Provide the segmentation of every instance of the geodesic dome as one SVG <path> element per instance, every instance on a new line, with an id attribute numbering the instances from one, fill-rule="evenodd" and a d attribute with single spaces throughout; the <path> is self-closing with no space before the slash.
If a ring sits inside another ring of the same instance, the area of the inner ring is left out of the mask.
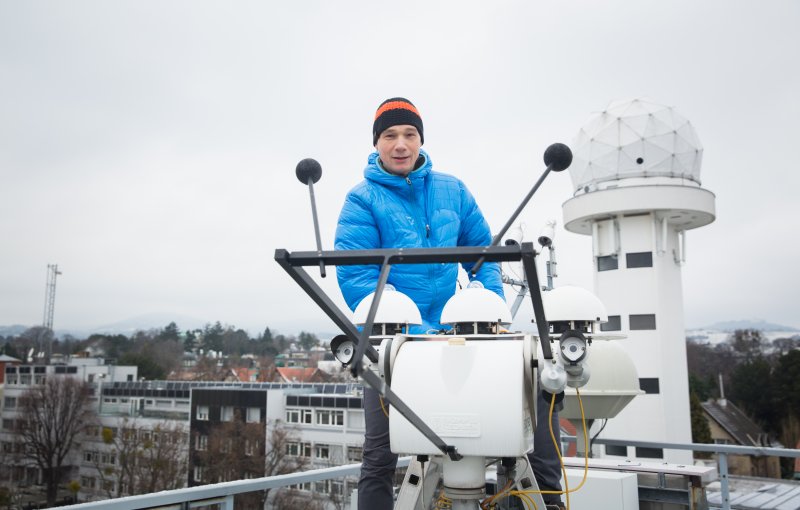
<path id="1" fill-rule="evenodd" d="M 597 183 L 634 177 L 669 177 L 686 179 L 700 184 L 700 172 L 703 148 L 691 123 L 672 108 L 641 98 L 612 102 L 604 111 L 593 114 L 576 136 L 572 148 L 574 156 L 573 162 L 569 169 L 575 190 L 592 191 L 597 189 Z"/>

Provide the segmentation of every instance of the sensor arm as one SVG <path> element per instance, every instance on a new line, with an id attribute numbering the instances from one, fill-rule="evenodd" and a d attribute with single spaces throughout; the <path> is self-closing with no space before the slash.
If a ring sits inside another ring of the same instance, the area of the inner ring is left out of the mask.
<path id="1" fill-rule="evenodd" d="M 382 264 L 375 292 L 367 316 L 366 321 L 363 326 L 360 335 L 356 348 L 353 365 L 350 372 L 356 377 L 363 376 L 363 357 L 368 346 L 374 350 L 369 342 L 369 337 L 372 331 L 374 321 L 383 292 L 387 281 L 391 266 L 388 262 L 387 256 Z M 377 361 L 370 358 L 373 362 Z"/>
<path id="2" fill-rule="evenodd" d="M 275 253 L 275 260 L 326 314 L 355 345 L 361 344 L 360 338 L 361 334 L 352 323 L 340 310 L 319 286 L 302 267 L 298 267 L 291 262 L 292 255 L 287 250 L 277 249 Z M 378 353 L 367 341 L 367 345 L 362 351 L 362 355 L 366 355 L 372 362 L 378 362 Z M 325 262 L 319 259 L 313 264 L 301 264 L 304 265 L 315 265 Z"/>
<path id="3" fill-rule="evenodd" d="M 523 243 L 520 247 L 523 266 L 534 311 L 534 315 L 539 335 L 543 356 L 546 360 L 552 360 L 553 358 L 549 333 L 549 325 L 545 316 L 540 284 L 539 282 L 535 258 L 536 253 L 532 243 Z"/>

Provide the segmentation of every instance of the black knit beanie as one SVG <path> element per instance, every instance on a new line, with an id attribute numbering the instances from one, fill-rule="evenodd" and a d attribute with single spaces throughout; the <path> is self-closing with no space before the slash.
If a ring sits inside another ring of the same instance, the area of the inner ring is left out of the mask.
<path id="1" fill-rule="evenodd" d="M 378 138 L 383 131 L 392 126 L 401 125 L 411 125 L 415 127 L 419 133 L 421 142 L 424 143 L 423 126 L 422 120 L 417 109 L 409 100 L 399 97 L 388 99 L 381 104 L 376 112 L 373 127 L 373 145 L 376 145 Z"/>

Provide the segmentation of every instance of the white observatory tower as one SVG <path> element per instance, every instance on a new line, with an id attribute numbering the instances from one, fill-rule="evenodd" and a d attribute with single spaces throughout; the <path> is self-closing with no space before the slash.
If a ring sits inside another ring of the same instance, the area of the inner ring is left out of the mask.
<path id="1" fill-rule="evenodd" d="M 602 329 L 628 335 L 620 344 L 634 360 L 644 394 L 636 398 L 615 418 L 609 421 L 603 437 L 644 441 L 691 443 L 690 413 L 681 276 L 681 268 L 686 256 L 685 231 L 709 224 L 715 220 L 715 195 L 700 186 L 700 171 L 703 149 L 692 125 L 672 108 L 643 99 L 612 102 L 604 111 L 594 114 L 579 132 L 573 144 L 574 161 L 569 169 L 573 184 L 574 196 L 563 204 L 564 226 L 569 231 L 593 236 L 594 291 L 606 306 L 609 320 Z M 642 460 L 691 463 L 691 452 L 684 451 L 605 446 L 605 455 L 615 455 Z"/>

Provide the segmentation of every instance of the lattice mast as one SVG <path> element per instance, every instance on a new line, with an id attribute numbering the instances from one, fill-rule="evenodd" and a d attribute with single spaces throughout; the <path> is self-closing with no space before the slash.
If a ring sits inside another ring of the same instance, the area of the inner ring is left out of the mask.
<path id="1" fill-rule="evenodd" d="M 49 359 L 51 348 L 51 341 L 53 334 L 53 323 L 57 276 L 62 274 L 58 269 L 57 264 L 48 264 L 47 268 L 46 289 L 43 323 L 44 331 L 44 339 L 42 349 Z"/>

